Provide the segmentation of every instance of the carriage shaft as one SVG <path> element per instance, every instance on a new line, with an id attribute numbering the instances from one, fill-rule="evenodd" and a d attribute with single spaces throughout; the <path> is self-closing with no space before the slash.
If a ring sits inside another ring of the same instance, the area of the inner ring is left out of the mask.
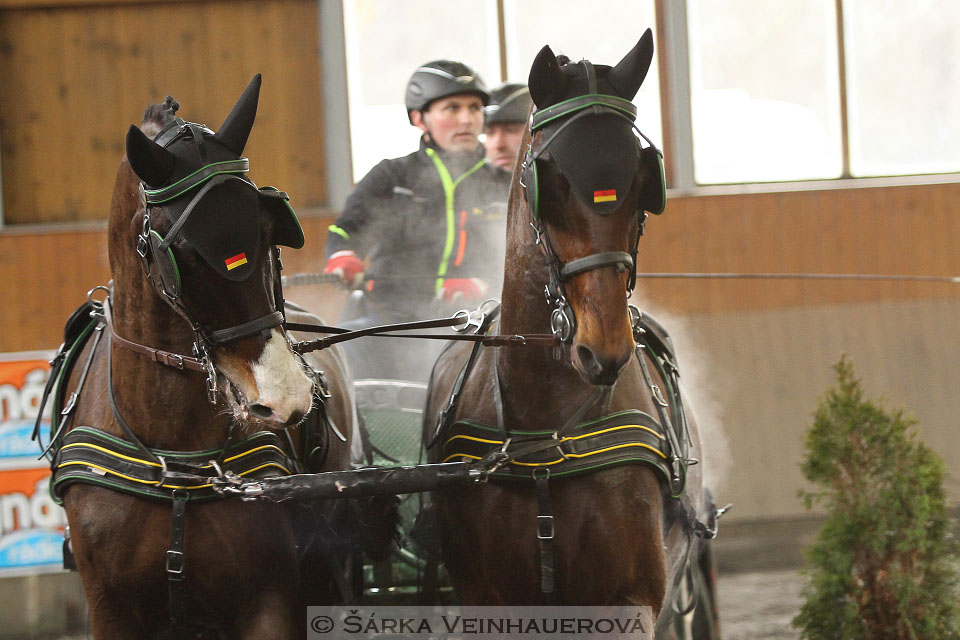
<path id="1" fill-rule="evenodd" d="M 454 485 L 477 481 L 481 479 L 480 471 L 462 462 L 391 467 L 376 467 L 312 474 L 302 474 L 245 482 L 237 488 L 244 499 L 264 499 L 274 501 L 348 498 L 424 492 Z"/>

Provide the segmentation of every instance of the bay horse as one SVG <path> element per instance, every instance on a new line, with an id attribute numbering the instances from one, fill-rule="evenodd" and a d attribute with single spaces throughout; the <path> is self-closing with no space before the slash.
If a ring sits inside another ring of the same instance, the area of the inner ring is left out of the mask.
<path id="1" fill-rule="evenodd" d="M 73 555 L 87 597 L 90 627 L 96 638 L 213 637 L 251 639 L 304 637 L 306 633 L 306 604 L 330 604 L 351 596 L 349 558 L 340 538 L 356 534 L 373 556 L 384 554 L 392 534 L 391 501 L 295 505 L 220 499 L 213 486 L 240 478 L 346 469 L 351 465 L 357 419 L 351 381 L 338 352 L 327 350 L 308 361 L 295 355 L 283 327 L 284 316 L 301 322 L 312 317 L 285 308 L 280 287 L 280 245 L 300 248 L 305 239 L 285 193 L 269 187 L 258 189 L 247 176 L 248 160 L 241 156 L 255 118 L 261 81 L 256 75 L 217 132 L 174 116 L 179 106 L 172 98 L 148 109 L 140 127 L 130 126 L 113 193 L 108 226 L 108 244 L 112 283 L 105 300 L 88 303 L 66 332 L 86 334 L 65 357 L 76 365 L 64 368 L 53 411 L 60 417 L 52 443 L 52 488 L 66 509 Z M 352 524 L 358 514 L 369 527 Z"/>
<path id="2" fill-rule="evenodd" d="M 634 125 L 636 111 L 631 102 L 646 75 L 654 51 L 650 29 L 615 67 L 557 58 L 547 46 L 539 52 L 530 71 L 529 88 L 535 106 L 515 170 L 508 205 L 506 262 L 498 330 L 501 335 L 553 334 L 557 347 L 477 348 L 458 343 L 448 348 L 435 364 L 423 419 L 431 462 L 483 459 L 499 452 L 508 460 L 485 484 L 445 489 L 434 496 L 442 559 L 463 605 L 651 605 L 661 631 L 669 626 L 672 598 L 690 557 L 696 557 L 694 529 L 707 512 L 699 469 L 700 439 L 696 423 L 683 414 L 671 341 L 660 326 L 627 303 L 635 278 L 635 259 L 647 212 L 662 213 L 665 197 L 661 154 Z"/>

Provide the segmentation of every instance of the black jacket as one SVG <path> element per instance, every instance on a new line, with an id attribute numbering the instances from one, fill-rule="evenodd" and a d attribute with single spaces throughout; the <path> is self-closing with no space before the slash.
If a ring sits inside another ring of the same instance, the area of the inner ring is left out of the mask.
<path id="1" fill-rule="evenodd" d="M 347 200 L 343 212 L 330 228 L 325 251 L 327 257 L 338 251 L 352 249 L 360 258 L 369 258 L 365 288 L 368 300 L 416 313 L 434 298 L 444 278 L 481 277 L 490 284 L 492 296 L 498 296 L 503 270 L 506 206 L 511 174 L 484 161 L 485 153 L 482 144 L 470 154 L 445 154 L 421 139 L 420 149 L 404 157 L 380 161 L 358 184 Z M 377 279 L 378 276 L 407 276 L 403 279 Z"/>

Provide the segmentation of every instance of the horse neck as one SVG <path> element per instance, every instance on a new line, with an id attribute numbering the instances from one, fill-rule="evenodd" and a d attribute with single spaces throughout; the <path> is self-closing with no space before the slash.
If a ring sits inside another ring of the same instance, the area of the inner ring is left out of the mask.
<path id="1" fill-rule="evenodd" d="M 548 281 L 547 261 L 542 247 L 536 244 L 536 234 L 529 224 L 532 219 L 516 180 L 516 173 L 508 207 L 506 256 L 510 256 L 505 265 L 500 326 L 500 334 L 550 334 L 550 314 L 552 310 L 545 298 L 544 289 Z M 594 387 L 586 383 L 566 360 L 554 360 L 552 348 L 539 346 L 523 347 L 501 347 L 497 355 L 497 368 L 501 381 L 505 414 L 512 414 L 516 420 L 526 422 L 531 419 L 567 413 L 591 393 Z M 517 403 L 511 402 L 511 390 L 527 390 L 517 395 Z"/>
<path id="2" fill-rule="evenodd" d="M 113 344 L 112 355 L 114 395 L 120 414 L 141 441 L 153 448 L 192 450 L 220 446 L 225 438 L 229 417 L 208 402 L 203 374 L 195 371 L 180 371 L 150 360 L 144 356 Z M 111 206 L 111 215 L 108 227 L 108 244 L 112 279 L 112 329 L 118 336 L 139 344 L 187 356 L 192 355 L 193 333 L 188 323 L 163 300 L 147 278 L 135 249 L 136 227 L 141 203 L 137 181 L 125 160 L 121 163 Z"/>

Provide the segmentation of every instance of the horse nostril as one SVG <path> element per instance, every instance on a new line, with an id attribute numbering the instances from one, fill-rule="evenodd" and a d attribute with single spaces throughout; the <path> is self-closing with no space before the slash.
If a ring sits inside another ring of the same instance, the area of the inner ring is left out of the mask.
<path id="1" fill-rule="evenodd" d="M 584 345 L 579 345 L 577 348 L 577 355 L 585 371 L 591 374 L 595 374 L 599 373 L 602 367 L 591 348 Z"/>
<path id="2" fill-rule="evenodd" d="M 259 419 L 266 419 L 271 417 L 274 412 L 269 406 L 257 403 L 252 403 L 248 408 L 250 414 Z"/>

